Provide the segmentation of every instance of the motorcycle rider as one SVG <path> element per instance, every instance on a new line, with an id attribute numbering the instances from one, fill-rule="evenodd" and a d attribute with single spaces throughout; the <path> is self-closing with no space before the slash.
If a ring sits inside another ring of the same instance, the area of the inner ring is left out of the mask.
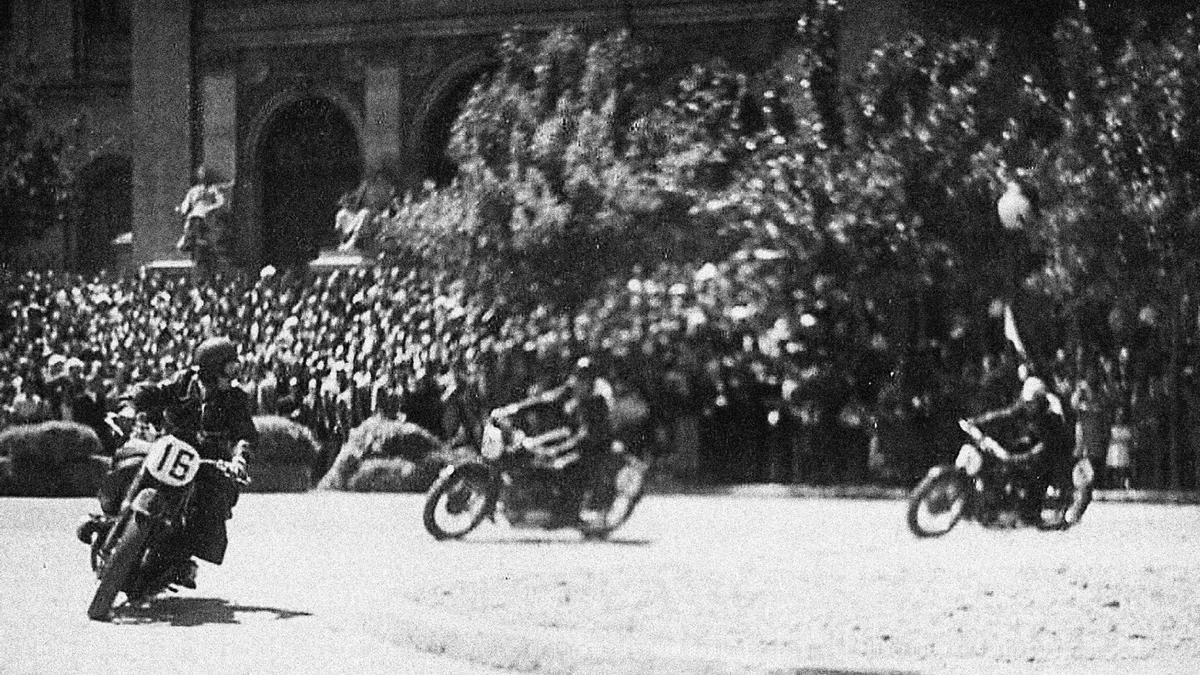
<path id="1" fill-rule="evenodd" d="M 599 376 L 591 359 L 583 356 L 576 363 L 566 382 L 562 386 L 495 410 L 492 414 L 493 420 L 506 425 L 516 413 L 533 406 L 550 403 L 559 405 L 566 418 L 566 425 L 523 440 L 525 449 L 551 460 L 551 466 L 564 472 L 564 481 L 575 503 L 581 505 L 580 517 L 587 521 L 601 517 L 590 500 L 602 488 L 605 479 L 604 460 L 613 448 L 613 436 L 610 414 L 613 391 L 611 385 Z"/>
<path id="2" fill-rule="evenodd" d="M 1011 436 L 1013 440 L 1007 448 L 1011 454 L 1006 461 L 1013 473 L 1025 490 L 1018 504 L 1018 516 L 1028 524 L 1038 524 L 1041 519 L 1041 505 L 1048 486 L 1052 484 L 1062 487 L 1064 470 L 1071 458 L 1071 449 L 1066 437 L 1066 424 L 1061 403 L 1041 379 L 1023 370 L 1024 379 L 1018 400 L 1010 406 L 979 415 L 971 420 L 977 427 L 1004 421 L 1012 424 Z"/>
<path id="3" fill-rule="evenodd" d="M 192 366 L 161 384 L 140 384 L 133 395 L 133 408 L 159 423 L 165 431 L 194 446 L 203 458 L 227 460 L 238 477 L 245 477 L 251 451 L 257 440 L 248 394 L 233 384 L 241 364 L 234 342 L 224 337 L 207 338 L 195 349 Z M 195 588 L 196 564 L 191 560 L 192 556 L 221 565 L 227 546 L 226 523 L 238 498 L 238 489 L 235 483 L 220 475 L 215 467 L 204 465 L 197 476 L 190 516 L 174 547 L 175 559 L 164 561 L 163 568 L 181 586 Z"/>

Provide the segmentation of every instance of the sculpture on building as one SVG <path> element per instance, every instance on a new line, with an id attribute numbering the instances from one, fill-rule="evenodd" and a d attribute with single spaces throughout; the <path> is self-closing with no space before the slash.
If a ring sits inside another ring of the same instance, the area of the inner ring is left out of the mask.
<path id="1" fill-rule="evenodd" d="M 374 248 L 374 241 L 378 232 L 378 219 L 388 217 L 393 207 L 397 191 L 395 181 L 387 171 L 380 169 L 373 172 L 355 188 L 344 195 L 339 201 L 339 209 L 336 216 L 335 227 L 339 240 L 338 251 L 368 251 Z"/>
<path id="2" fill-rule="evenodd" d="M 201 165 L 196 171 L 196 180 L 187 192 L 182 202 L 175 210 L 183 216 L 183 232 L 176 245 L 179 250 L 189 254 L 197 268 L 208 268 L 214 262 L 221 233 L 216 223 L 219 212 L 228 202 L 226 191 L 232 187 L 233 182 L 217 182 L 212 171 Z"/>

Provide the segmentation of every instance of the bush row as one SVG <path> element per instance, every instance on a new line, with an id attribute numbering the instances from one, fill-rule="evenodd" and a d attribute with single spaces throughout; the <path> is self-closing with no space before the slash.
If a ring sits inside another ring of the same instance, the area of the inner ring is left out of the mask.
<path id="1" fill-rule="evenodd" d="M 55 421 L 37 424 L 13 426 L 0 432 L 0 496 L 89 496 L 95 494 L 110 462 L 95 432 L 82 424 Z M 324 488 L 359 491 L 424 491 L 443 466 L 462 456 L 462 451 L 448 451 L 438 438 L 416 425 L 373 416 L 353 431 L 319 485 Z M 253 419 L 260 438 L 249 467 L 253 482 L 248 489 L 255 492 L 300 491 L 310 488 L 322 446 L 309 428 L 278 416 L 257 416 Z"/>
<path id="2" fill-rule="evenodd" d="M 423 428 L 411 423 L 395 421 L 380 417 L 371 417 L 353 430 L 319 484 L 319 488 L 356 491 L 420 492 L 428 488 L 442 467 L 466 456 L 467 451 L 451 449 Z"/>

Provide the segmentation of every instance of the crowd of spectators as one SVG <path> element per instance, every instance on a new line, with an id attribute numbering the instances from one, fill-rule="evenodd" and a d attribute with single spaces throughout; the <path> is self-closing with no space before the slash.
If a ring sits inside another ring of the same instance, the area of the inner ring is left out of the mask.
<path id="1" fill-rule="evenodd" d="M 209 334 L 229 335 L 242 345 L 245 365 L 241 380 L 261 413 L 287 416 L 307 426 L 334 451 L 354 427 L 371 415 L 402 416 L 444 437 L 443 376 L 452 371 L 476 388 L 487 406 L 499 405 L 558 382 L 575 358 L 587 353 L 605 368 L 618 393 L 614 414 L 624 436 L 640 452 L 668 457 L 674 472 L 696 479 L 723 482 L 763 481 L 828 483 L 886 478 L 906 483 L 958 446 L 953 420 L 1011 400 L 1016 365 L 1002 351 L 981 361 L 957 359 L 950 345 L 927 344 L 905 363 L 903 378 L 883 354 L 882 338 L 868 336 L 850 361 L 837 345 L 848 329 L 837 317 L 805 315 L 763 326 L 753 273 L 732 263 L 666 267 L 613 285 L 570 313 L 508 306 L 503 299 L 480 300 L 460 282 L 438 273 L 384 266 L 198 276 L 147 270 L 86 278 L 58 271 L 2 272 L 3 306 L 0 329 L 0 425 L 69 418 L 103 430 L 103 412 L 116 410 L 135 382 L 164 379 L 188 364 L 193 346 Z M 1102 465 L 1111 464 L 1117 483 L 1163 481 L 1164 379 L 1131 380 L 1126 359 L 1068 357 L 1061 351 L 1050 376 L 1075 408 L 1080 447 Z M 1134 433 L 1122 452 L 1110 453 L 1108 447 L 1125 436 L 1123 426 Z"/>

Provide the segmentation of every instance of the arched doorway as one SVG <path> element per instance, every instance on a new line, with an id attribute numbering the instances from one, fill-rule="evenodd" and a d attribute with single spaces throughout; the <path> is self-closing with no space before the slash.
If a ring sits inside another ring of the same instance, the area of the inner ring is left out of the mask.
<path id="1" fill-rule="evenodd" d="M 440 186 L 448 185 L 457 173 L 457 166 L 447 154 L 454 122 L 462 110 L 475 83 L 474 79 L 464 78 L 440 100 L 430 111 L 426 124 L 425 135 L 428 151 L 424 159 L 423 173 L 425 179 L 431 180 Z"/>
<path id="2" fill-rule="evenodd" d="M 78 204 L 74 232 L 74 266 L 81 272 L 94 272 L 117 263 L 119 240 L 127 238 L 132 229 L 132 162 L 127 156 L 105 155 L 95 159 L 80 172 L 77 184 Z"/>
<path id="3" fill-rule="evenodd" d="M 292 266 L 316 259 L 321 249 L 336 245 L 334 225 L 338 199 L 361 181 L 363 163 L 355 129 L 342 111 L 328 99 L 306 98 L 288 105 L 276 112 L 264 132 L 259 154 L 258 176 L 261 193 L 262 263 L 281 267 Z"/>
<path id="4" fill-rule="evenodd" d="M 479 53 L 466 57 L 445 71 L 431 87 L 423 105 L 417 115 L 416 133 L 412 145 L 419 158 L 419 177 L 441 186 L 448 185 L 457 173 L 458 166 L 447 153 L 454 123 L 469 98 L 474 86 L 493 73 L 497 65 L 491 55 Z"/>

